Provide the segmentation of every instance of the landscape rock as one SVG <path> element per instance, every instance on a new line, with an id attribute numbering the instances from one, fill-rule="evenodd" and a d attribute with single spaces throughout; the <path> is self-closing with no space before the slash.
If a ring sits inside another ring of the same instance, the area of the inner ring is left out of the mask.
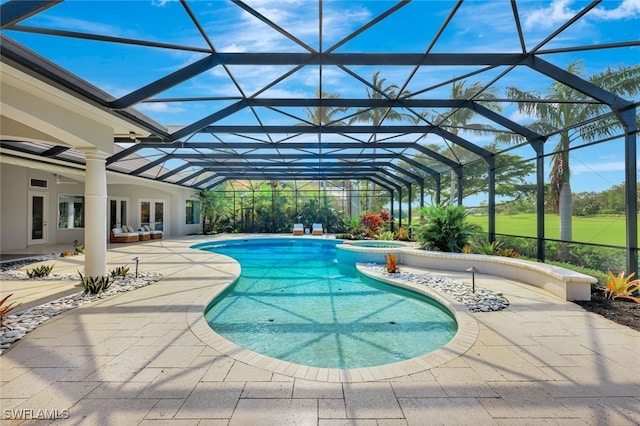
<path id="1" fill-rule="evenodd" d="M 465 282 L 435 275 L 425 274 L 418 274 L 402 272 L 398 273 L 388 273 L 385 267 L 377 264 L 365 264 L 364 267 L 387 276 L 408 281 L 412 283 L 422 285 L 447 295 L 457 301 L 466 305 L 470 312 L 485 312 L 498 311 L 509 307 L 509 301 L 502 294 L 476 286 L 474 294 L 472 285 Z"/>

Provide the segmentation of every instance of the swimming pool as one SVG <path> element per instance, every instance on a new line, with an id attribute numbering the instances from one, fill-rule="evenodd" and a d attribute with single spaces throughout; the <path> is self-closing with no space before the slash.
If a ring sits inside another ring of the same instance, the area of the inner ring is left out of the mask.
<path id="1" fill-rule="evenodd" d="M 220 241 L 193 246 L 196 248 L 226 255 L 235 259 L 241 264 L 242 274 L 238 280 L 210 303 L 205 312 L 205 318 L 212 329 L 230 341 L 255 352 L 302 365 L 332 368 L 355 368 L 386 364 L 413 358 L 438 349 L 449 342 L 457 331 L 457 324 L 452 314 L 443 306 L 424 296 L 363 277 L 351 266 L 339 265 L 335 260 L 338 241 L 282 238 Z"/>

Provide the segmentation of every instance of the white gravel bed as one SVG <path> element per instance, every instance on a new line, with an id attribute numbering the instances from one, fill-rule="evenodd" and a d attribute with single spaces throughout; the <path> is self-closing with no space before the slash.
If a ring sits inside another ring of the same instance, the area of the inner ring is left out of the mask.
<path id="1" fill-rule="evenodd" d="M 365 264 L 364 267 L 387 276 L 408 281 L 414 284 L 422 285 L 447 295 L 457 301 L 466 305 L 470 312 L 486 312 L 502 310 L 509 306 L 509 302 L 502 294 L 476 286 L 474 293 L 472 285 L 465 282 L 441 276 L 429 274 L 418 274 L 402 272 L 396 273 L 390 273 L 386 271 L 386 267 L 375 264 Z"/>
<path id="2" fill-rule="evenodd" d="M 137 289 L 158 281 L 162 278 L 161 274 L 141 272 L 136 279 L 135 274 L 130 274 L 125 277 L 112 278 L 112 283 L 108 290 L 97 295 L 80 292 L 25 310 L 12 312 L 3 318 L 3 324 L 0 328 L 0 355 L 12 345 L 48 319 L 64 312 L 82 305 L 120 293 Z M 0 271 L 0 280 L 25 280 L 29 279 L 25 271 L 15 270 Z M 47 277 L 33 279 L 40 280 L 73 280 L 80 281 L 79 274 L 58 274 Z"/>

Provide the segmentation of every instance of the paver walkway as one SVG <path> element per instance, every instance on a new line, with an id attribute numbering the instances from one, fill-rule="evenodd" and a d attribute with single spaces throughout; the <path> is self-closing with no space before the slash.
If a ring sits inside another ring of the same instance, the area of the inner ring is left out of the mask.
<path id="1" fill-rule="evenodd" d="M 166 239 L 133 244 L 109 245 L 108 267 L 131 263 L 133 257 L 140 256 L 140 270 L 161 272 L 165 278 L 156 284 L 69 311 L 44 323 L 0 357 L 0 401 L 3 424 L 13 417 L 64 416 L 55 424 L 92 425 L 174 424 L 179 425 L 347 425 L 436 425 L 507 425 L 530 424 L 569 425 L 640 425 L 640 334 L 533 287 L 493 277 L 476 275 L 476 285 L 503 292 L 512 304 L 508 309 L 498 312 L 472 314 L 479 326 L 478 339 L 464 355 L 431 369 L 391 379 L 356 383 L 342 383 L 280 374 L 229 358 L 204 343 L 192 331 L 188 322 L 190 307 L 207 302 L 215 291 L 240 273 L 237 265 L 226 258 L 187 248 L 202 238 Z"/>

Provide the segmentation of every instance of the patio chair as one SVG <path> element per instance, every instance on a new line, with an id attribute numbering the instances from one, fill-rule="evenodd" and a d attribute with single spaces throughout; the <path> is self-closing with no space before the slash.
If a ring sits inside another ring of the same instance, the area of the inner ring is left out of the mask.
<path id="1" fill-rule="evenodd" d="M 303 235 L 304 233 L 304 227 L 302 223 L 296 223 L 293 225 L 293 229 L 292 232 L 294 236 L 297 235 Z"/>
<path id="2" fill-rule="evenodd" d="M 323 235 L 323 225 L 319 223 L 314 223 L 312 226 L 312 235 Z"/>

